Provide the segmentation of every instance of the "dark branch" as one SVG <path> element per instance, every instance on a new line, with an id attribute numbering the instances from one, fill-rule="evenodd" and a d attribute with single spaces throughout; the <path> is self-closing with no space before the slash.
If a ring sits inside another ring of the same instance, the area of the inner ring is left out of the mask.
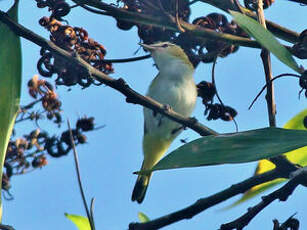
<path id="1" fill-rule="evenodd" d="M 245 192 L 254 186 L 269 181 L 276 179 L 280 177 L 280 172 L 276 170 L 271 170 L 271 171 L 258 175 L 256 175 L 247 179 L 242 182 L 235 184 L 228 188 L 220 192 L 205 198 L 200 199 L 190 206 L 183 209 L 150 221 L 145 223 L 131 223 L 129 226 L 129 230 L 149 230 L 158 229 L 184 219 L 189 219 L 203 211 L 234 196 Z"/>
<path id="2" fill-rule="evenodd" d="M 87 217 L 89 221 L 91 228 L 91 230 L 95 230 L 95 227 L 93 221 L 92 221 L 93 219 L 89 210 L 86 199 L 82 184 L 80 169 L 79 164 L 78 155 L 76 151 L 76 147 L 74 141 L 73 135 L 69 120 L 68 119 L 67 123 L 69 131 L 70 136 L 70 140 L 74 155 L 75 168 L 76 170 L 78 182 L 79 187 L 82 198 L 83 204 L 86 211 Z"/>
<path id="3" fill-rule="evenodd" d="M 152 56 L 148 54 L 148 55 L 141 56 L 137 57 L 128 58 L 118 59 L 105 59 L 99 60 L 105 63 L 124 63 L 137 61 L 147 59 L 151 57 Z"/>
<path id="4" fill-rule="evenodd" d="M 266 207 L 274 201 L 278 199 L 281 201 L 286 201 L 290 195 L 291 195 L 298 185 L 303 184 L 301 185 L 306 185 L 307 181 L 307 172 L 303 168 L 300 173 L 292 179 L 279 189 L 266 196 L 262 196 L 262 201 L 253 207 L 248 209 L 248 210 L 244 215 L 233 221 L 229 223 L 221 225 L 220 230 L 230 230 L 235 229 L 240 230 L 242 229 L 249 224 L 250 221 Z"/>
<path id="5" fill-rule="evenodd" d="M 281 74 L 271 79 L 270 82 L 271 83 L 275 80 L 280 78 L 283 77 L 293 77 L 300 78 L 300 76 L 296 74 L 286 73 L 282 74 Z M 259 97 L 266 88 L 267 86 L 268 88 L 268 84 L 265 84 L 261 90 L 259 92 L 252 102 L 248 108 L 250 110 Z"/>

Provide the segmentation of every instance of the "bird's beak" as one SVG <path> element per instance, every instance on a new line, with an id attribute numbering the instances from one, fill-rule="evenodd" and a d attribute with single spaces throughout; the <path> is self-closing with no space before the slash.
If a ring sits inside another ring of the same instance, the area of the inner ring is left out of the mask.
<path id="1" fill-rule="evenodd" d="M 142 43 L 138 43 L 138 44 L 148 51 L 151 52 L 155 50 L 157 48 L 151 45 L 149 45 Z"/>

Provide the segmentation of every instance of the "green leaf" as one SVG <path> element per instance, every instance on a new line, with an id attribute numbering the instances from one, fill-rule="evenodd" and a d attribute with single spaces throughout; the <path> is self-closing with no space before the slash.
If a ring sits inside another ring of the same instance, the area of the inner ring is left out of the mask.
<path id="1" fill-rule="evenodd" d="M 245 201 L 250 199 L 263 192 L 273 187 L 286 181 L 285 179 L 277 179 L 253 187 L 244 194 L 240 199 L 230 206 L 225 209 L 227 209 L 235 206 Z M 298 164 L 303 166 L 307 166 L 307 146 L 299 149 L 285 153 L 286 158 L 295 164 Z M 304 120 L 307 115 L 307 108 L 296 115 L 285 124 L 284 128 L 288 129 L 307 130 L 304 124 Z M 267 160 L 259 161 L 256 169 L 254 175 L 256 175 L 264 173 L 275 168 L 274 164 Z"/>
<path id="2" fill-rule="evenodd" d="M 244 163 L 277 156 L 289 151 L 300 148 L 307 145 L 307 131 L 276 128 L 265 128 L 248 131 L 214 136 L 208 136 L 197 139 L 180 147 L 169 154 L 157 163 L 150 171 L 189 167 L 193 167 L 231 163 Z M 140 174 L 144 173 L 148 173 L 148 171 L 141 171 Z"/>
<path id="3" fill-rule="evenodd" d="M 0 181 L 2 181 L 3 166 L 8 143 L 9 141 L 14 124 L 19 106 L 21 85 L 21 53 L 20 38 L 13 33 L 6 25 L 0 22 Z M 8 14 L 14 21 L 18 21 L 18 1 L 15 1 L 14 5 L 9 9 Z M 2 207 L 1 196 L 0 199 L 0 203 L 1 207 L 0 212 L 0 221 L 2 217 Z M 1 182 L 0 184 L 0 192 L 1 190 Z"/>
<path id="4" fill-rule="evenodd" d="M 139 220 L 142 224 L 143 223 L 150 221 L 150 218 L 149 220 L 148 216 L 141 212 L 139 212 L 138 215 Z"/>
<path id="5" fill-rule="evenodd" d="M 277 40 L 272 33 L 267 30 L 255 20 L 245 15 L 238 12 L 232 11 L 230 11 L 231 15 L 235 18 L 234 19 L 240 27 L 252 37 L 256 39 L 260 44 L 272 53 L 282 62 L 287 65 L 294 70 L 299 73 L 301 73 L 301 71 L 298 65 L 289 51 L 282 45 Z"/>
<path id="6" fill-rule="evenodd" d="M 90 224 L 88 218 L 86 217 L 81 216 L 77 215 L 69 214 L 65 213 L 65 216 L 75 224 L 79 230 L 91 230 Z"/>

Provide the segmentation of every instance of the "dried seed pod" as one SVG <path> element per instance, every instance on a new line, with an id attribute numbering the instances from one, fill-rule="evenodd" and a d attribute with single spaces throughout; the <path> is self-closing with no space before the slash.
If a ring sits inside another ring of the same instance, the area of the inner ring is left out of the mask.
<path id="1" fill-rule="evenodd" d="M 214 97 L 216 93 L 216 89 L 214 85 L 212 83 L 204 81 L 202 81 L 197 85 L 198 95 L 198 96 L 202 98 L 203 103 L 205 104 L 213 100 L 213 96 Z"/>

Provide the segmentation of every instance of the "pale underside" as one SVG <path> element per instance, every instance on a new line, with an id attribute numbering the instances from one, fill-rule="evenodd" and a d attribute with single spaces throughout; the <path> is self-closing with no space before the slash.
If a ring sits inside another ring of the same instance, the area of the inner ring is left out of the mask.
<path id="1" fill-rule="evenodd" d="M 157 76 L 153 81 L 146 95 L 165 105 L 169 105 L 174 111 L 186 117 L 190 116 L 194 108 L 196 100 L 197 94 L 196 88 L 193 77 L 193 72 L 191 71 L 180 76 L 169 78 L 164 78 Z M 144 133 L 143 144 L 144 160 L 143 169 L 150 168 L 157 163 L 157 162 L 164 154 L 173 140 L 182 132 L 182 125 L 171 120 L 164 116 L 144 107 Z"/>

